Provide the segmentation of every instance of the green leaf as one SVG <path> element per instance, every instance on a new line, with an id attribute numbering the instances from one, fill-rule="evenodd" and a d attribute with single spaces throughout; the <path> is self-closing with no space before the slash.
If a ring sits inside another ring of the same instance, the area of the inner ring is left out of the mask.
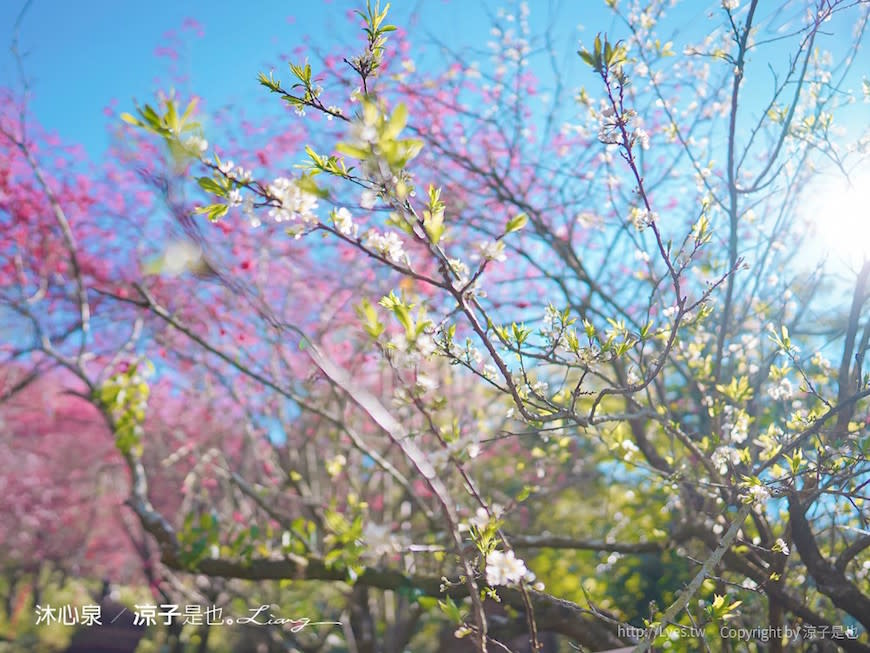
<path id="1" fill-rule="evenodd" d="M 438 600 L 433 597 L 422 595 L 417 597 L 416 601 L 424 610 L 428 611 L 438 606 Z"/>
<path id="2" fill-rule="evenodd" d="M 196 213 L 205 214 L 209 220 L 213 222 L 218 220 L 228 212 L 228 206 L 221 204 L 215 204 L 203 207 L 199 207 L 196 209 Z"/>
<path id="3" fill-rule="evenodd" d="M 157 113 L 151 106 L 146 104 L 143 110 L 140 111 L 141 115 L 146 121 L 146 122 L 155 127 L 159 127 L 161 122 L 160 117 Z"/>
<path id="4" fill-rule="evenodd" d="M 584 328 L 587 338 L 591 340 L 595 335 L 596 331 L 594 326 L 586 318 L 583 321 Z"/>
<path id="5" fill-rule="evenodd" d="M 524 485 L 520 492 L 516 497 L 516 501 L 520 502 L 524 502 L 531 494 L 534 489 L 534 487 L 530 485 Z"/>
<path id="6" fill-rule="evenodd" d="M 310 174 L 306 174 L 296 180 L 296 184 L 299 189 L 323 199 L 329 198 L 329 191 L 318 186 Z"/>
<path id="7" fill-rule="evenodd" d="M 364 330 L 373 338 L 377 338 L 385 331 L 385 325 L 379 321 L 376 309 L 368 299 L 364 298 L 361 302 L 355 309 L 357 314 L 362 321 Z"/>
<path id="8" fill-rule="evenodd" d="M 433 244 L 438 244 L 445 230 L 444 223 L 444 215 L 443 210 L 437 211 L 433 213 L 428 210 L 424 212 L 424 221 L 423 219 L 424 228 L 426 232 Z"/>
<path id="9" fill-rule="evenodd" d="M 577 51 L 582 60 L 594 69 L 598 69 L 597 62 L 593 54 L 592 54 L 586 50 Z"/>
<path id="10" fill-rule="evenodd" d="M 406 125 L 408 114 L 406 104 L 400 103 L 395 109 L 386 126 L 383 134 L 384 138 L 395 139 Z"/>
<path id="11" fill-rule="evenodd" d="M 182 124 L 186 123 L 192 116 L 198 104 L 198 100 L 195 98 L 190 101 L 185 110 L 181 118 L 181 122 Z"/>
<path id="12" fill-rule="evenodd" d="M 566 332 L 566 340 L 569 348 L 572 352 L 576 354 L 579 350 L 579 341 L 575 329 L 571 329 Z"/>
<path id="13" fill-rule="evenodd" d="M 733 377 L 728 386 L 721 384 L 716 385 L 716 389 L 735 403 L 751 399 L 753 395 L 753 391 L 747 376 Z"/>
<path id="14" fill-rule="evenodd" d="M 209 193 L 223 197 L 226 195 L 226 189 L 219 183 L 213 179 L 208 177 L 200 177 L 197 181 L 198 185 L 204 190 Z"/>
<path id="15" fill-rule="evenodd" d="M 172 101 L 167 101 L 167 109 L 165 121 L 169 129 L 174 132 L 178 132 L 178 116 L 175 107 L 175 103 Z"/>
<path id="16" fill-rule="evenodd" d="M 397 320 L 404 328 L 408 337 L 413 337 L 415 333 L 415 325 L 409 310 L 414 306 L 407 304 L 392 291 L 389 295 L 384 297 L 380 300 L 379 304 L 385 308 L 392 311 Z"/>
<path id="17" fill-rule="evenodd" d="M 505 229 L 505 233 L 508 234 L 523 229 L 526 224 L 527 224 L 528 218 L 525 213 L 521 213 L 508 221 Z"/>
<path id="18" fill-rule="evenodd" d="M 144 125 L 142 122 L 130 114 L 125 112 L 121 114 L 120 118 L 125 122 L 131 125 L 139 127 L 143 127 Z"/>
<path id="19" fill-rule="evenodd" d="M 342 142 L 339 142 L 336 146 L 337 151 L 358 160 L 364 160 L 370 156 L 371 152 L 361 147 Z"/>
<path id="20" fill-rule="evenodd" d="M 438 606 L 447 617 L 456 624 L 461 624 L 463 620 L 460 609 L 450 597 L 448 597 L 442 601 L 438 601 Z"/>

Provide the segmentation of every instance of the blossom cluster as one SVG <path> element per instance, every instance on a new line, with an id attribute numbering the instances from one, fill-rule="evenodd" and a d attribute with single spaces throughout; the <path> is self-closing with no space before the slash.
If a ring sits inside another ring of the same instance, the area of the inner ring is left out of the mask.
<path id="1" fill-rule="evenodd" d="M 640 207 L 633 207 L 630 213 L 630 217 L 631 221 L 637 229 L 641 231 L 647 227 L 655 223 L 658 219 L 658 214 L 648 209 Z"/>
<path id="2" fill-rule="evenodd" d="M 723 410 L 722 434 L 724 438 L 733 443 L 739 444 L 745 442 L 748 436 L 748 431 L 750 423 L 750 417 L 743 409 L 737 409 L 730 405 L 726 405 Z"/>
<path id="3" fill-rule="evenodd" d="M 461 259 L 455 258 L 451 258 L 447 260 L 451 270 L 457 277 L 453 280 L 453 287 L 457 289 L 463 288 L 469 281 L 470 270 L 466 264 Z"/>
<path id="4" fill-rule="evenodd" d="M 408 256 L 403 247 L 403 243 L 396 233 L 392 232 L 387 232 L 381 234 L 374 230 L 370 230 L 365 234 L 364 241 L 364 245 L 368 248 L 383 256 L 388 260 L 397 264 L 401 264 L 410 265 L 410 261 Z"/>
<path id="5" fill-rule="evenodd" d="M 196 135 L 192 135 L 184 139 L 182 145 L 189 150 L 190 150 L 199 154 L 204 153 L 208 148 L 208 140 Z"/>
<path id="6" fill-rule="evenodd" d="M 480 242 L 478 245 L 478 251 L 481 258 L 486 261 L 496 261 L 501 262 L 506 260 L 504 241 L 498 240 Z"/>
<path id="7" fill-rule="evenodd" d="M 749 492 L 748 496 L 751 501 L 758 504 L 766 502 L 771 496 L 770 490 L 766 486 L 758 484 L 759 485 L 753 485 L 749 488 Z"/>
<path id="8" fill-rule="evenodd" d="M 603 109 L 599 115 L 599 128 L 598 137 L 599 141 L 605 144 L 622 144 L 623 140 L 622 138 L 621 127 L 627 124 L 635 114 L 632 110 L 626 110 L 624 114 L 620 116 L 611 105 Z"/>
<path id="9" fill-rule="evenodd" d="M 435 342 L 429 333 L 421 333 L 415 336 L 409 336 L 405 331 L 392 335 L 386 346 L 388 354 L 393 365 L 399 368 L 413 368 L 422 360 L 428 359 L 435 351 Z M 436 382 L 418 373 L 414 389 L 423 392 L 434 389 Z M 403 401 L 409 397 L 404 388 L 400 387 L 396 391 L 396 398 Z"/>
<path id="10" fill-rule="evenodd" d="M 362 535 L 366 545 L 365 557 L 375 562 L 382 556 L 395 554 L 401 551 L 408 544 L 402 536 L 392 532 L 390 526 L 369 522 L 364 526 Z"/>
<path id="11" fill-rule="evenodd" d="M 358 226 L 353 223 L 352 215 L 348 209 L 344 207 L 342 207 L 332 212 L 331 216 L 336 229 L 343 235 L 354 238 L 358 235 Z"/>
<path id="12" fill-rule="evenodd" d="M 792 398 L 794 393 L 793 387 L 791 383 L 787 378 L 783 377 L 777 384 L 769 388 L 767 392 L 770 397 L 775 400 L 787 400 Z"/>
<path id="13" fill-rule="evenodd" d="M 220 162 L 218 166 L 219 171 L 226 176 L 240 183 L 248 183 L 252 178 L 252 172 L 240 166 L 235 165 L 232 160 Z"/>
<path id="14" fill-rule="evenodd" d="M 269 216 L 278 223 L 299 219 L 306 224 L 317 223 L 317 216 L 312 212 L 317 208 L 318 204 L 316 196 L 300 188 L 296 181 L 282 177 L 276 179 L 268 188 L 269 194 L 279 203 L 269 210 Z"/>
<path id="15" fill-rule="evenodd" d="M 720 446 L 714 450 L 711 456 L 711 462 L 720 474 L 727 474 L 729 465 L 737 465 L 740 461 L 740 452 L 732 446 Z"/>
<path id="16" fill-rule="evenodd" d="M 525 580 L 533 580 L 534 576 L 526 567 L 524 561 L 516 557 L 513 551 L 500 551 L 496 550 L 488 554 L 486 558 L 486 576 L 487 582 L 490 586 L 507 585 Z"/>

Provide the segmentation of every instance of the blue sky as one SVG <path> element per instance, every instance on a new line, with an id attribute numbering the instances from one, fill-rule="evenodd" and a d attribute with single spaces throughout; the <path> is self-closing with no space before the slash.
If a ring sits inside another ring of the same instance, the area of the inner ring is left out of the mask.
<path id="1" fill-rule="evenodd" d="M 82 142 L 93 154 L 105 147 L 105 117 L 101 110 L 113 99 L 117 99 L 121 108 L 128 111 L 134 98 L 144 102 L 154 97 L 156 77 L 167 78 L 168 59 L 155 56 L 155 48 L 165 42 L 164 33 L 173 29 L 185 39 L 179 66 L 191 77 L 191 88 L 215 106 L 243 101 L 251 95 L 265 93 L 256 83 L 256 72 L 278 62 L 278 53 L 288 54 L 307 36 L 320 47 L 333 48 L 342 44 L 336 37 L 356 38 L 345 13 L 364 5 L 364 1 L 302 2 L 283 0 L 261 0 L 248 4 L 228 1 L 156 0 L 145 3 L 111 0 L 71 2 L 64 0 L 34 0 L 26 15 L 20 33 L 21 49 L 26 52 L 25 67 L 32 81 L 33 109 L 40 122 L 57 130 L 64 137 Z M 422 11 L 422 22 L 434 31 L 446 34 L 456 44 L 473 44 L 487 31 L 489 22 L 482 4 L 473 2 L 433 0 L 420 3 L 401 0 L 390 10 L 394 22 L 405 26 L 412 12 Z M 0 85 L 17 85 L 18 77 L 8 46 L 12 37 L 12 26 L 25 0 L 5 0 L 0 5 L 0 42 Z M 203 25 L 203 38 L 196 38 L 194 31 L 180 29 L 186 17 L 193 17 Z"/>
<path id="2" fill-rule="evenodd" d="M 363 7 L 365 0 L 258 0 L 249 4 L 226 0 L 151 0 L 146 3 L 127 0 L 33 0 L 20 31 L 21 48 L 26 54 L 25 69 L 32 82 L 32 112 L 40 123 L 57 132 L 65 141 L 82 143 L 92 156 L 98 157 L 108 144 L 106 106 L 115 99 L 117 111 L 131 111 L 134 101 L 152 102 L 158 88 L 166 89 L 170 74 L 170 60 L 155 55 L 155 49 L 167 42 L 166 33 L 173 29 L 182 39 L 178 67 L 191 78 L 186 90 L 204 97 L 210 109 L 231 104 L 245 107 L 248 116 L 256 115 L 257 102 L 267 94 L 256 82 L 256 73 L 274 66 L 279 76 L 287 74 L 280 55 L 289 55 L 306 40 L 324 50 L 356 51 L 360 32 L 346 19 L 347 11 Z M 460 51 L 485 50 L 492 18 L 500 7 L 515 8 L 516 0 L 398 0 L 391 5 L 392 22 L 410 29 L 416 49 L 412 54 L 419 69 L 438 63 L 437 52 L 429 35 Z M 581 71 L 575 52 L 578 37 L 589 43 L 597 31 L 621 32 L 602 0 L 531 0 L 531 33 L 542 33 L 554 14 L 559 18 L 552 24 L 562 60 Z M 723 18 L 719 0 L 688 0 L 672 12 L 671 23 L 661 32 L 675 41 L 675 52 L 680 53 L 685 42 L 702 37 Z M 0 8 L 0 86 L 19 86 L 18 76 L 8 46 L 12 38 L 12 26 L 26 0 L 2 0 Z M 756 59 L 765 56 L 780 69 L 787 61 L 789 42 L 770 46 L 750 64 L 765 65 Z M 767 84 L 762 93 L 744 93 L 743 102 L 769 97 L 769 75 L 763 71 L 747 77 L 747 83 Z M 826 29 L 836 36 L 825 38 L 823 47 L 837 47 L 836 34 L 847 34 L 852 26 L 835 20 Z M 792 0 L 783 20 L 800 14 L 806 6 L 805 0 Z M 203 37 L 181 27 L 190 16 L 202 24 Z M 870 59 L 865 51 L 859 54 L 856 83 L 864 70 L 870 70 Z M 593 81 L 587 70 L 568 82 L 569 88 Z M 762 3 L 761 17 L 776 7 Z M 859 108 L 857 127 L 863 122 Z"/>
<path id="3" fill-rule="evenodd" d="M 20 46 L 25 55 L 25 70 L 32 83 L 32 111 L 41 123 L 57 131 L 64 139 L 79 142 L 94 156 L 107 147 L 106 118 L 102 111 L 113 99 L 118 101 L 118 110 L 130 110 L 134 100 L 150 102 L 158 88 L 156 80 L 161 77 L 165 89 L 170 61 L 155 55 L 155 49 L 166 42 L 166 33 L 172 29 L 184 40 L 178 67 L 190 77 L 190 90 L 204 97 L 211 107 L 244 102 L 265 92 L 256 84 L 256 72 L 281 63 L 278 54 L 288 54 L 306 38 L 326 50 L 358 43 L 358 33 L 347 21 L 347 11 L 364 7 L 364 0 L 327 0 L 304 2 L 289 0 L 259 0 L 249 4 L 223 0 L 152 0 L 146 3 L 112 0 L 32 0 L 20 30 Z M 394 23 L 407 28 L 413 15 L 418 15 L 415 43 L 426 43 L 426 31 L 455 48 L 485 48 L 492 17 L 501 6 L 511 6 L 514 2 L 483 2 L 463 0 L 400 0 L 392 3 L 390 14 Z M 573 57 L 581 19 L 588 34 L 613 27 L 603 1 L 552 3 L 532 0 L 532 32 L 545 28 L 551 3 L 561 17 L 555 28 L 565 38 L 566 56 Z M 0 86 L 19 86 L 19 78 L 9 48 L 12 38 L 12 27 L 26 0 L 5 0 L 0 3 Z M 203 37 L 181 27 L 188 16 L 196 19 L 203 26 Z"/>

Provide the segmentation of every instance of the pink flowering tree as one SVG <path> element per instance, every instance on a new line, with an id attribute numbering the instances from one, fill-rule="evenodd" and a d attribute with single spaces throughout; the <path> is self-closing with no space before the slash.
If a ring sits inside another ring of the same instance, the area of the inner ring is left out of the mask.
<path id="1" fill-rule="evenodd" d="M 133 215 L 124 224 L 146 244 L 130 256 L 106 259 L 94 207 L 44 177 L 34 147 L 9 123 L 3 132 L 32 183 L 57 245 L 45 257 L 23 236 L 10 251 L 3 302 L 38 338 L 10 349 L 10 392 L 58 367 L 70 394 L 101 416 L 128 473 L 128 506 L 150 538 L 163 571 L 223 602 L 252 596 L 342 625 L 332 632 L 273 628 L 274 644 L 306 650 L 557 650 L 556 637 L 589 651 L 669 645 L 674 650 L 740 650 L 756 639 L 773 651 L 798 650 L 808 638 L 849 651 L 870 651 L 866 497 L 868 478 L 868 257 L 852 271 L 804 264 L 811 218 L 799 210 L 827 167 L 856 186 L 866 162 L 867 131 L 842 129 L 868 90 L 850 86 L 868 18 L 866 5 L 826 1 L 771 12 L 756 1 L 722 0 L 702 37 L 674 36 L 676 16 L 665 2 L 611 7 L 616 31 L 575 47 L 532 34 L 528 6 L 494 16 L 493 65 L 471 63 L 442 43 L 443 69 L 416 72 L 409 35 L 389 24 L 386 8 L 370 4 L 359 13 L 365 39 L 361 49 L 294 60 L 287 71 L 259 73 L 259 82 L 289 114 L 259 130 L 240 125 L 244 140 L 203 131 L 196 101 L 166 95 L 124 114 L 126 157 L 141 169 L 135 184 L 164 209 L 160 220 Z M 96 260 L 139 261 L 115 273 L 97 270 Z M 564 49 L 577 50 L 573 65 L 562 64 Z"/>

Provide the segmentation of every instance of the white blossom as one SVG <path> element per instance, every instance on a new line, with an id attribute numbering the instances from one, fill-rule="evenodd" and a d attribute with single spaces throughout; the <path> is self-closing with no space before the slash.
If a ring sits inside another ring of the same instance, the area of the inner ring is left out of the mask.
<path id="1" fill-rule="evenodd" d="M 355 238 L 358 233 L 358 226 L 353 223 L 352 216 L 349 210 L 344 207 L 342 207 L 333 212 L 332 216 L 334 224 L 337 230 L 343 235 Z"/>
<path id="2" fill-rule="evenodd" d="M 494 519 L 498 519 L 504 512 L 504 507 L 497 503 L 494 503 L 489 507 L 489 514 L 486 509 L 482 507 L 477 508 L 475 515 L 469 519 L 469 525 L 479 530 L 483 530 L 488 524 L 490 520 L 490 512 Z"/>
<path id="3" fill-rule="evenodd" d="M 204 138 L 194 135 L 193 135 L 186 138 L 183 142 L 184 147 L 190 150 L 197 151 L 203 154 L 208 148 L 208 142 Z"/>
<path id="4" fill-rule="evenodd" d="M 729 405 L 724 408 L 723 415 L 722 431 L 724 437 L 733 443 L 739 444 L 743 442 L 747 439 L 750 422 L 750 417 L 746 412 Z"/>
<path id="5" fill-rule="evenodd" d="M 169 243 L 163 253 L 163 272 L 170 275 L 175 276 L 181 274 L 187 270 L 197 266 L 200 262 L 202 257 L 202 250 L 197 246 L 187 241 L 180 240 Z"/>
<path id="6" fill-rule="evenodd" d="M 768 488 L 762 485 L 752 485 L 749 489 L 749 495 L 754 503 L 762 503 L 766 501 L 770 498 L 770 492 Z"/>
<path id="7" fill-rule="evenodd" d="M 307 224 L 316 222 L 317 218 L 313 211 L 318 205 L 316 196 L 301 189 L 296 181 L 281 177 L 276 179 L 268 188 L 269 194 L 280 203 L 269 210 L 269 216 L 278 223 L 300 219 Z"/>
<path id="8" fill-rule="evenodd" d="M 518 582 L 524 579 L 528 572 L 523 560 L 516 558 L 513 551 L 501 552 L 503 551 L 494 551 L 487 555 L 486 566 L 486 573 L 487 583 L 491 586 L 506 585 Z"/>
<path id="9" fill-rule="evenodd" d="M 416 337 L 413 344 L 416 351 L 424 358 L 431 356 L 435 350 L 435 343 L 431 336 L 425 333 L 422 333 Z"/>
<path id="10" fill-rule="evenodd" d="M 418 373 L 415 382 L 415 390 L 420 393 L 424 394 L 432 391 L 438 388 L 438 382 L 431 377 L 420 373 Z"/>
<path id="11" fill-rule="evenodd" d="M 252 172 L 240 166 L 236 166 L 232 160 L 222 161 L 218 166 L 218 170 L 224 175 L 230 178 L 243 183 L 250 181 L 252 177 Z"/>
<path id="12" fill-rule="evenodd" d="M 717 469 L 720 474 L 726 474 L 728 471 L 728 464 L 735 465 L 740 462 L 740 454 L 738 450 L 730 446 L 721 446 L 716 448 L 711 456 L 711 462 Z"/>
<path id="13" fill-rule="evenodd" d="M 777 384 L 769 388 L 767 392 L 770 397 L 775 400 L 787 400 L 792 398 L 794 393 L 791 382 L 786 378 L 782 378 Z"/>
<path id="14" fill-rule="evenodd" d="M 389 526 L 367 522 L 363 529 L 362 536 L 367 548 L 366 553 L 369 558 L 378 558 L 383 555 L 398 553 L 402 547 L 402 542 L 400 538 L 392 533 Z"/>
<path id="15" fill-rule="evenodd" d="M 228 206 L 232 207 L 236 207 L 242 205 L 243 199 L 240 189 L 237 188 L 230 191 L 227 197 L 228 201 Z"/>
<path id="16" fill-rule="evenodd" d="M 478 244 L 478 248 L 481 257 L 485 260 L 490 261 L 494 260 L 500 262 L 506 260 L 506 255 L 504 251 L 505 247 L 503 241 L 499 240 L 495 241 L 482 242 Z"/>
<path id="17" fill-rule="evenodd" d="M 392 232 L 387 232 L 382 235 L 373 230 L 366 233 L 364 244 L 371 249 L 382 255 L 390 261 L 397 264 L 401 263 L 410 264 L 407 254 L 403 248 L 403 244 L 396 233 Z"/>
<path id="18" fill-rule="evenodd" d="M 650 138 L 648 133 L 644 129 L 640 128 L 636 128 L 633 135 L 634 139 L 640 143 L 641 147 L 645 150 L 649 149 L 650 143 Z"/>
<path id="19" fill-rule="evenodd" d="M 658 214 L 645 208 L 639 207 L 633 207 L 630 214 L 631 221 L 637 229 L 641 231 L 647 227 L 655 223 L 658 219 Z"/>
<path id="20" fill-rule="evenodd" d="M 460 288 L 468 283 L 470 271 L 468 267 L 464 262 L 457 258 L 452 258 L 447 260 L 450 268 L 458 277 L 453 284 L 455 288 Z"/>
<path id="21" fill-rule="evenodd" d="M 830 372 L 831 368 L 831 363 L 820 352 L 816 352 L 811 359 L 811 363 L 816 366 L 820 368 L 823 372 Z"/>
<path id="22" fill-rule="evenodd" d="M 360 206 L 365 209 L 371 209 L 375 206 L 377 199 L 377 195 L 374 191 L 370 190 L 364 190 L 361 195 L 360 202 Z"/>

